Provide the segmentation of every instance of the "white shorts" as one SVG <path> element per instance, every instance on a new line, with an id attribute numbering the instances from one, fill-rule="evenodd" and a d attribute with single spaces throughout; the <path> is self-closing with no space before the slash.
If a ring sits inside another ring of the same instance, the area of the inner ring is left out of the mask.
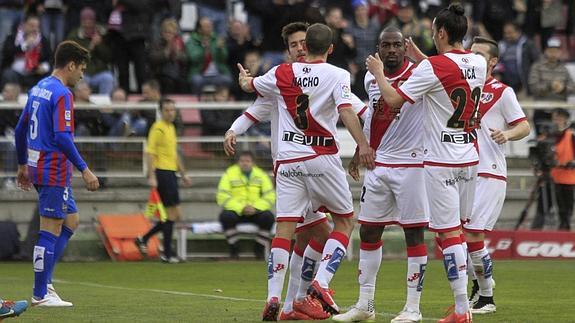
<path id="1" fill-rule="evenodd" d="M 429 230 L 437 232 L 446 232 L 461 228 L 461 223 L 467 222 L 471 215 L 475 193 L 477 172 L 477 165 L 461 167 L 451 167 L 429 166 L 424 166 L 425 184 L 428 200 L 427 206 L 430 219 Z"/>
<path id="2" fill-rule="evenodd" d="M 424 171 L 422 167 L 404 167 L 400 168 L 384 167 L 379 166 L 374 169 L 366 171 L 360 199 L 361 208 L 359 213 L 358 222 L 362 224 L 373 225 L 385 225 L 398 224 L 404 227 L 420 227 L 428 225 L 429 218 L 425 210 L 426 196 L 424 182 Z"/>
<path id="3" fill-rule="evenodd" d="M 476 190 L 476 194 L 471 215 L 469 222 L 464 224 L 465 231 L 476 232 L 480 232 L 491 231 L 500 215 L 506 195 L 506 181 L 493 178 L 479 176 L 477 179 Z"/>
<path id="4" fill-rule="evenodd" d="M 276 203 L 277 221 L 303 222 L 308 213 L 309 203 L 314 211 L 330 212 L 332 216 L 353 217 L 353 206 L 351 193 L 341 161 L 338 155 L 321 155 L 312 159 L 287 163 L 278 163 L 276 175 L 276 186 L 277 198 Z"/>
<path id="5" fill-rule="evenodd" d="M 304 218 L 303 222 L 297 224 L 295 232 L 297 233 L 303 231 L 316 225 L 327 221 L 328 220 L 326 214 L 320 211 L 314 212 L 310 202 L 309 205 L 308 211 Z"/>

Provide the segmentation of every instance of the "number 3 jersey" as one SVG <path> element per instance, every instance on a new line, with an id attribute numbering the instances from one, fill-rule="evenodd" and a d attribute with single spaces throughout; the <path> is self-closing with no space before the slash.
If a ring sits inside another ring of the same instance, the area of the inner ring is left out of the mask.
<path id="1" fill-rule="evenodd" d="M 307 159 L 321 155 L 334 154 L 338 153 L 339 147 L 336 125 L 339 115 L 337 110 L 352 107 L 352 98 L 349 72 L 324 62 L 298 63 L 285 63 L 273 68 L 264 75 L 253 80 L 253 86 L 259 95 L 265 97 L 270 96 L 277 100 L 277 106 L 279 114 L 277 145 L 277 161 L 289 161 Z"/>
<path id="2" fill-rule="evenodd" d="M 433 56 L 423 61 L 412 71 L 412 75 L 397 90 L 400 95 L 409 102 L 413 103 L 421 98 L 424 111 L 424 165 L 441 166 L 459 166 L 474 165 L 478 163 L 478 153 L 476 143 L 477 112 L 482 90 L 486 79 L 486 61 L 483 57 L 467 51 L 453 50 L 444 54 Z"/>
<path id="3" fill-rule="evenodd" d="M 72 164 L 56 144 L 55 137 L 56 132 L 74 132 L 73 96 L 69 89 L 57 78 L 51 76 L 42 80 L 30 90 L 27 102 L 21 117 L 27 119 L 29 129 L 27 134 L 28 148 L 28 164 L 32 182 L 37 185 L 57 186 L 64 187 L 69 186 L 72 173 Z"/>
<path id="4" fill-rule="evenodd" d="M 367 72 L 364 79 L 365 89 L 369 96 L 369 108 L 363 130 L 371 146 L 376 152 L 376 163 L 381 166 L 422 166 L 423 158 L 423 113 L 420 100 L 413 104 L 406 101 L 400 109 L 392 109 L 381 97 L 381 92 L 373 74 Z M 409 78 L 415 65 L 406 59 L 402 67 L 392 75 L 386 75 L 387 79 L 395 89 Z"/>

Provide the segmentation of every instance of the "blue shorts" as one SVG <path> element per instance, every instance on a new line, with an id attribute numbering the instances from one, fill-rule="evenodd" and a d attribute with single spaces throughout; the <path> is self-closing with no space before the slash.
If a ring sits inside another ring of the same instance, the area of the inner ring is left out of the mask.
<path id="1" fill-rule="evenodd" d="M 46 186 L 34 185 L 38 193 L 39 201 L 39 214 L 42 216 L 51 218 L 62 219 L 66 218 L 67 214 L 72 214 L 77 213 L 77 208 L 73 196 L 71 187 Z"/>

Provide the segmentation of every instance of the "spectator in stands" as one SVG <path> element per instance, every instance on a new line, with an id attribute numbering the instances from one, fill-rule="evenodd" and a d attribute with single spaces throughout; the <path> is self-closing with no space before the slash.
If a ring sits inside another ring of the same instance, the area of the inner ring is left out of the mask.
<path id="1" fill-rule="evenodd" d="M 128 112 L 124 112 L 119 116 L 117 112 L 107 117 L 107 124 L 111 127 L 108 135 L 113 137 L 130 136 L 145 136 L 147 131 L 148 124 L 147 120 L 138 113 Z M 112 103 L 127 103 L 127 95 L 125 90 L 121 88 L 117 88 L 112 91 L 110 99 Z"/>
<path id="2" fill-rule="evenodd" d="M 253 40 L 250 34 L 250 30 L 248 25 L 238 20 L 232 20 L 229 25 L 229 31 L 226 40 L 226 46 L 228 50 L 228 56 L 227 65 L 231 72 L 231 75 L 238 75 L 237 62 L 244 62 L 246 53 L 256 50 L 259 44 Z M 239 89 L 237 82 L 232 82 L 232 92 L 237 99 L 244 92 Z M 264 70 L 268 71 L 269 67 L 264 67 Z"/>
<path id="3" fill-rule="evenodd" d="M 560 61 L 561 53 L 561 41 L 557 38 L 550 38 L 549 40 L 542 59 L 535 63 L 531 68 L 529 75 L 529 86 L 536 100 L 561 101 L 567 101 L 568 96 L 575 93 L 575 86 L 564 63 Z M 535 110 L 533 117 L 537 135 L 540 133 L 540 126 L 541 122 L 550 121 L 552 115 L 544 110 Z"/>
<path id="4" fill-rule="evenodd" d="M 224 86 L 229 87 L 232 83 L 232 79 L 227 64 L 228 53 L 224 39 L 213 32 L 213 25 L 211 20 L 207 17 L 201 17 L 198 21 L 196 31 L 192 33 L 190 38 L 186 45 L 186 49 L 190 63 L 189 68 L 188 78 L 192 86 L 192 90 L 195 94 L 199 94 L 205 85 Z"/>
<path id="5" fill-rule="evenodd" d="M 80 27 L 71 31 L 67 38 L 76 42 L 85 48 L 90 50 L 91 59 L 84 74 L 84 79 L 96 93 L 109 95 L 114 88 L 115 79 L 110 67 L 112 59 L 112 52 L 106 40 L 107 30 L 102 26 L 96 23 L 96 15 L 93 9 L 86 7 L 80 12 Z"/>
<path id="6" fill-rule="evenodd" d="M 223 136 L 233 122 L 242 112 L 238 110 L 218 109 L 212 109 L 208 110 L 201 110 L 202 124 L 202 134 L 205 136 Z M 213 101 L 224 103 L 230 101 L 229 88 L 222 86 L 218 86 L 213 93 Z M 206 89 L 209 94 L 210 89 Z"/>
<path id="7" fill-rule="evenodd" d="M 21 109 L 18 103 L 18 98 L 20 94 L 20 85 L 13 83 L 6 83 L 2 91 L 2 103 L 14 103 L 14 110 L 0 110 L 0 138 L 8 139 L 11 141 L 0 143 L 0 152 L 2 153 L 1 162 L 3 167 L 3 171 L 8 174 L 15 174 L 17 169 L 17 162 L 15 158 L 16 155 L 13 141 L 14 137 L 14 129 L 17 123 Z M 13 177 L 9 177 L 4 180 L 3 187 L 5 189 L 15 189 L 17 188 Z"/>
<path id="8" fill-rule="evenodd" d="M 533 63 L 539 59 L 539 52 L 535 44 L 522 33 L 520 26 L 512 22 L 504 23 L 503 30 L 503 40 L 499 41 L 500 59 L 500 63 L 504 71 L 503 78 L 503 82 L 512 87 L 517 93 L 525 89 L 529 95 L 532 90 L 528 86 L 529 71 Z"/>
<path id="9" fill-rule="evenodd" d="M 152 34 L 151 42 L 156 42 L 162 38 L 161 33 L 161 26 L 164 20 L 169 19 L 174 19 L 176 22 L 179 21 L 182 15 L 182 0 L 157 0 L 153 2 L 153 10 L 151 36 Z"/>
<path id="10" fill-rule="evenodd" d="M 343 31 L 348 25 L 347 21 L 343 18 L 342 11 L 339 7 L 331 7 L 326 10 L 325 19 L 326 24 L 333 30 L 333 52 L 328 57 L 327 62 L 344 69 L 349 70 L 349 62 L 355 58 L 357 54 L 353 36 L 350 34 Z"/>
<path id="11" fill-rule="evenodd" d="M 179 33 L 179 29 L 177 21 L 171 17 L 163 21 L 161 25 L 161 38 L 151 44 L 150 59 L 152 74 L 155 78 L 159 80 L 161 87 L 163 93 L 186 93 L 188 88 L 186 77 L 187 69 L 186 71 L 187 57 L 183 41 Z"/>
<path id="12" fill-rule="evenodd" d="M 158 221 L 156 225 L 143 236 L 137 238 L 135 242 L 142 254 L 147 255 L 147 242 L 154 235 L 160 231 L 163 233 L 163 254 L 160 260 L 165 263 L 177 263 L 182 261 L 172 254 L 172 239 L 174 223 L 180 219 L 181 213 L 178 183 L 176 173 L 180 174 L 185 186 L 191 185 L 191 179 L 187 176 L 183 161 L 179 155 L 177 149 L 177 136 L 173 122 L 176 116 L 176 109 L 175 102 L 169 99 L 162 99 L 159 104 L 159 108 L 161 115 L 161 119 L 155 122 L 150 130 L 147 143 L 146 152 L 146 158 L 148 169 L 148 183 L 152 188 L 156 188 L 160 196 L 161 201 L 166 209 L 168 219 L 164 222 Z"/>
<path id="13" fill-rule="evenodd" d="M 419 47 L 421 51 L 429 55 L 434 51 L 434 45 L 431 33 L 431 28 L 427 28 L 417 16 L 414 6 L 410 0 L 402 0 L 398 2 L 398 9 L 396 17 L 392 18 L 387 26 L 394 26 L 401 30 L 401 31 L 405 38 L 411 37 L 415 44 Z M 429 27 L 431 27 L 430 23 Z"/>
<path id="14" fill-rule="evenodd" d="M 79 109 L 75 111 L 75 118 L 77 123 L 75 127 L 75 136 L 104 136 L 107 132 L 103 123 L 102 115 L 98 109 Z M 77 104 L 92 104 L 90 97 L 92 93 L 89 84 L 83 80 L 78 82 L 73 91 L 74 95 L 74 102 Z"/>
<path id="15" fill-rule="evenodd" d="M 69 34 L 70 31 L 79 27 L 80 25 L 80 16 L 77 14 L 87 7 L 92 8 L 96 13 L 96 20 L 101 23 L 107 23 L 111 12 L 115 6 L 114 1 L 90 0 L 75 0 L 71 1 L 67 0 L 64 0 L 66 4 L 65 21 L 65 35 Z"/>
<path id="16" fill-rule="evenodd" d="M 41 29 L 51 44 L 51 49 L 53 49 L 63 40 L 64 36 L 65 19 L 64 12 L 65 0 L 36 0 L 36 12 L 39 16 L 41 20 Z"/>
<path id="17" fill-rule="evenodd" d="M 119 75 L 119 86 L 129 91 L 129 66 L 132 61 L 135 70 L 137 86 L 137 92 L 141 90 L 142 84 L 146 78 L 148 65 L 147 60 L 146 42 L 150 35 L 151 11 L 152 0 L 114 0 L 115 6 L 109 17 L 108 23 L 109 37 Z"/>
<path id="18" fill-rule="evenodd" d="M 563 24 L 564 18 L 569 16 L 564 16 L 564 13 L 562 0 L 537 0 L 535 1 L 528 1 L 528 7 L 526 15 L 525 30 L 529 37 L 533 37 L 538 33 L 540 36 L 540 46 L 543 50 L 546 48 L 548 39 L 553 36 L 557 28 Z M 574 1 L 564 1 L 571 4 Z"/>
<path id="19" fill-rule="evenodd" d="M 472 11 L 474 24 L 478 24 L 481 28 L 485 28 L 495 41 L 500 41 L 504 36 L 502 33 L 504 24 L 509 23 L 516 23 L 515 19 L 517 15 L 514 2 L 517 1 L 507 0 L 484 0 L 480 1 L 472 1 L 473 8 Z"/>
<path id="20" fill-rule="evenodd" d="M 354 19 L 347 32 L 352 35 L 356 46 L 357 54 L 350 67 L 350 73 L 352 73 L 354 82 L 352 83 L 352 91 L 362 99 L 367 99 L 367 94 L 364 89 L 363 80 L 366 72 L 365 65 L 365 61 L 368 56 L 373 53 L 379 34 L 381 28 L 377 19 L 370 19 L 369 14 L 369 9 L 367 0 L 355 0 L 351 2 L 354 9 Z"/>
<path id="21" fill-rule="evenodd" d="M 142 84 L 142 97 L 138 102 L 151 103 L 158 103 L 162 97 L 160 85 L 158 81 L 153 79 L 154 80 L 149 80 Z M 134 134 L 137 136 L 147 136 L 148 132 L 148 127 L 153 124 L 156 120 L 156 112 L 152 110 L 145 110 L 141 111 L 135 110 L 131 112 L 131 118 L 142 118 L 146 120 L 146 126 L 143 130 L 143 132 L 138 131 Z"/>
<path id="22" fill-rule="evenodd" d="M 198 10 L 198 16 L 208 18 L 213 24 L 215 28 L 214 29 L 217 35 L 225 35 L 227 29 L 228 19 L 226 12 L 226 0 L 195 0 Z"/>
<path id="23" fill-rule="evenodd" d="M 264 74 L 267 70 L 263 64 L 262 58 L 258 50 L 252 50 L 246 52 L 244 56 L 243 62 L 243 66 L 249 70 L 251 75 L 256 76 L 260 76 Z M 238 86 L 234 86 L 234 96 L 236 100 L 243 101 L 252 101 L 256 99 L 256 95 L 253 93 L 247 93 L 241 90 Z"/>
<path id="24" fill-rule="evenodd" d="M 0 48 L 4 48 L 4 42 L 8 35 L 12 33 L 16 24 L 18 24 L 22 16 L 25 0 L 2 0 L 0 3 Z M 0 51 L 0 63 L 3 59 L 2 54 Z"/>
<path id="25" fill-rule="evenodd" d="M 250 151 L 244 151 L 239 156 L 238 162 L 227 169 L 220 180 L 218 187 L 217 202 L 223 209 L 219 217 L 230 248 L 230 256 L 235 259 L 239 258 L 239 246 L 238 242 L 239 236 L 236 226 L 240 223 L 255 223 L 259 228 L 256 240 L 256 247 L 254 251 L 258 259 L 264 259 L 264 247 L 268 245 L 271 238 L 270 231 L 275 221 L 275 217 L 271 210 L 275 202 L 275 191 L 272 181 L 265 172 L 254 164 L 254 157 Z"/>
<path id="26" fill-rule="evenodd" d="M 375 16 L 378 20 L 380 26 L 386 26 L 393 17 L 396 16 L 398 8 L 396 0 L 379 0 L 375 1 L 369 1 L 369 17 L 374 17 Z"/>
<path id="27" fill-rule="evenodd" d="M 27 89 L 37 83 L 41 78 L 45 77 L 50 70 L 50 61 L 52 58 L 52 53 L 49 42 L 40 32 L 40 22 L 37 16 L 29 15 L 25 20 L 18 28 L 14 34 L 8 36 L 5 41 L 2 50 L 2 61 L 1 65 L 2 73 L 2 85 L 8 82 L 19 84 Z"/>

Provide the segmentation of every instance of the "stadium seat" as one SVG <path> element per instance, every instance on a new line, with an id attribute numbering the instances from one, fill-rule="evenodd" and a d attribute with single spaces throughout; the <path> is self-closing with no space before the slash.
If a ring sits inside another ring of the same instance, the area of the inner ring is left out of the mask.
<path id="1" fill-rule="evenodd" d="M 151 228 L 151 222 L 142 214 L 102 214 L 98 216 L 96 229 L 111 259 L 115 261 L 138 261 L 143 259 L 143 257 L 137 248 L 134 242 L 135 238 L 142 235 Z M 148 258 L 158 258 L 159 254 L 158 249 L 160 245 L 159 240 L 154 236 L 148 242 Z"/>

